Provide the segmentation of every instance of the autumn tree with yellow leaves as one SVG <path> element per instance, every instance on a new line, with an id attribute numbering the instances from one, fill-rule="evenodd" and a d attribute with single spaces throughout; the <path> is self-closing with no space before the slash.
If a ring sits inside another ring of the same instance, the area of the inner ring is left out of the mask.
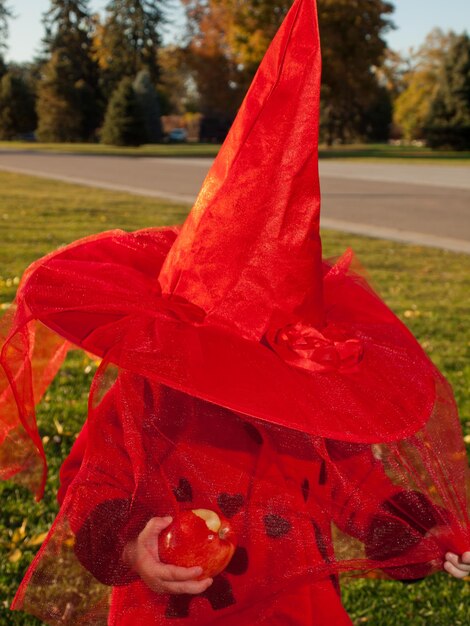
<path id="1" fill-rule="evenodd" d="M 322 129 L 325 139 L 330 143 L 336 140 L 344 142 L 368 131 L 364 117 L 373 114 L 375 106 L 383 108 L 384 90 L 379 84 L 376 71 L 384 59 L 386 44 L 383 36 L 392 25 L 390 17 L 394 7 L 391 3 L 380 0 L 317 0 L 322 42 L 323 65 L 322 106 Z M 188 50 L 201 98 L 203 113 L 234 115 L 271 40 L 292 4 L 290 0 L 183 0 L 186 6 L 190 33 Z M 385 125 L 389 124 L 391 115 L 390 110 Z"/>
<path id="2" fill-rule="evenodd" d="M 409 141 L 424 138 L 424 129 L 428 122 L 432 103 L 436 96 L 439 86 L 439 79 L 445 57 L 449 49 L 452 38 L 450 33 L 445 33 L 439 29 L 434 29 L 427 37 L 424 43 L 416 50 L 412 50 L 408 62 L 408 68 L 403 77 L 403 89 L 396 99 L 394 110 L 394 121 L 401 130 L 404 140 Z"/>

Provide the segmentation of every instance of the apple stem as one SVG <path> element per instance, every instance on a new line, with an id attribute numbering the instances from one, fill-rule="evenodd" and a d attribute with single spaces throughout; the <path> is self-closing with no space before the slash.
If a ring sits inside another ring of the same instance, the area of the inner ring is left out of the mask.
<path id="1" fill-rule="evenodd" d="M 229 528 L 225 526 L 221 528 L 218 534 L 220 539 L 224 540 L 227 536 L 229 533 Z"/>

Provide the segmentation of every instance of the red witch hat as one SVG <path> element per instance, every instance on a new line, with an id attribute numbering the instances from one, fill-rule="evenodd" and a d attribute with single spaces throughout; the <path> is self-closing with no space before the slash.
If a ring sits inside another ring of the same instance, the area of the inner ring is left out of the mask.
<path id="1" fill-rule="evenodd" d="M 32 447 L 45 459 L 34 417 L 34 406 L 55 372 L 64 353 L 63 344 L 42 342 L 39 353 L 32 333 L 34 319 L 76 345 L 111 362 L 182 391 L 240 413 L 319 436 L 364 443 L 397 440 L 418 431 L 436 409 L 439 374 L 407 329 L 352 269 L 350 251 L 334 264 L 322 263 L 319 230 L 320 196 L 318 173 L 318 131 L 321 58 L 314 0 L 296 0 L 266 55 L 227 138 L 181 231 L 165 228 L 129 233 L 114 231 L 78 241 L 34 263 L 25 274 L 17 296 L 15 316 L 3 322 L 6 329 L 2 360 L 7 411 L 0 442 L 16 449 L 3 458 L 15 458 L 4 470 L 5 477 L 31 469 Z M 34 391 L 27 372 L 36 353 L 42 376 Z M 25 457 L 28 441 L 34 442 Z"/>

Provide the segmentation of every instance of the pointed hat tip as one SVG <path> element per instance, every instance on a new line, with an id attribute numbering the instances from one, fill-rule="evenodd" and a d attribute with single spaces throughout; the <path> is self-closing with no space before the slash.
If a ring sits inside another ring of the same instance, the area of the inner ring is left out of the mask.
<path id="1" fill-rule="evenodd" d="M 319 235 L 320 193 L 318 175 L 318 129 L 321 62 L 317 19 L 314 0 L 296 0 L 267 51 L 227 138 L 207 176 L 197 200 L 165 262 L 159 277 L 163 292 L 184 297 L 205 310 L 208 322 L 233 328 L 246 337 L 260 339 L 269 324 L 273 311 L 292 312 L 309 303 L 317 308 L 321 319 L 321 247 Z"/>

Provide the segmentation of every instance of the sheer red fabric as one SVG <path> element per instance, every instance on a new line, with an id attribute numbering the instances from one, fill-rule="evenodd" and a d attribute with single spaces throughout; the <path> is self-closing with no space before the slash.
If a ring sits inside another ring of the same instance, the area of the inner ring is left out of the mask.
<path id="1" fill-rule="evenodd" d="M 461 552 L 468 548 L 467 462 L 455 405 L 449 386 L 433 366 L 434 403 L 427 422 L 406 436 L 390 441 L 351 441 L 346 430 L 339 439 L 311 428 L 296 429 L 220 405 L 167 384 L 163 356 L 157 356 L 165 344 L 155 320 L 163 315 L 172 329 L 194 314 L 191 306 L 181 301 L 159 303 L 154 278 L 178 231 L 164 228 L 128 233 L 117 231 L 90 238 L 47 257 L 30 271 L 20 287 L 14 317 L 2 320 L 11 325 L 2 354 L 2 365 L 14 388 L 23 390 L 1 406 L 9 410 L 8 426 L 16 437 L 4 437 L 1 459 L 11 459 L 12 444 L 27 452 L 24 459 L 17 453 L 10 474 L 41 492 L 43 455 L 39 437 L 32 439 L 36 447 L 23 445 L 35 431 L 31 408 L 51 378 L 69 344 L 46 329 L 41 337 L 42 364 L 30 365 L 36 351 L 29 331 L 29 343 L 19 343 L 34 317 L 70 341 L 104 358 L 91 389 L 88 421 L 62 469 L 61 512 L 24 581 L 12 606 L 33 613 L 49 624 L 133 624 L 165 624 L 169 619 L 191 624 L 274 623 L 293 599 L 301 611 L 292 623 L 329 623 L 319 620 L 321 597 L 330 594 L 330 611 L 338 611 L 338 624 L 349 623 L 337 592 L 337 573 L 368 573 L 372 568 L 384 576 L 400 579 L 420 578 L 440 569 L 446 550 Z M 187 508 L 213 508 L 231 519 L 240 541 L 233 561 L 204 597 L 170 597 L 153 595 L 121 561 L 120 554 L 125 543 L 136 536 L 151 517 L 169 514 Z M 374 321 L 374 330 L 385 338 L 403 327 L 351 268 L 351 252 L 344 258 L 324 265 L 326 310 L 334 312 L 334 324 L 363 322 L 365 309 Z M 193 341 L 184 347 L 186 356 L 205 354 L 204 334 L 197 343 Z M 222 374 L 206 360 L 207 376 L 218 381 Z M 345 377 L 361 366 L 361 360 L 336 374 Z M 310 409 L 315 413 L 325 410 L 325 395 Z M 380 315 L 380 323 L 370 308 L 375 299 Z M 378 416 L 371 409 L 368 433 Z M 40 384 L 32 385 L 33 369 L 39 374 Z M 279 358 L 268 343 L 259 347 Z M 175 345 L 166 356 L 182 354 Z"/>
<path id="2" fill-rule="evenodd" d="M 72 345 L 103 359 L 92 385 L 87 422 L 61 472 L 60 513 L 17 593 L 12 608 L 28 611 L 49 624 L 135 626 L 168 624 L 246 626 L 338 626 L 351 623 L 341 604 L 337 575 L 374 573 L 396 579 L 416 579 L 440 570 L 446 550 L 461 553 L 470 548 L 468 508 L 468 465 L 452 390 L 413 337 L 356 270 L 351 250 L 335 261 L 322 262 L 319 232 L 320 197 L 317 168 L 320 55 L 314 0 L 296 0 L 265 58 L 231 132 L 184 226 L 128 232 L 117 230 L 82 239 L 36 262 L 24 274 L 15 303 L 0 323 L 0 476 L 25 484 L 40 498 L 44 488 L 46 461 L 33 410 Z M 239 545 L 227 569 L 199 597 L 156 595 L 121 560 L 122 549 L 154 516 L 173 515 L 182 508 L 211 508 L 233 521 Z"/>

